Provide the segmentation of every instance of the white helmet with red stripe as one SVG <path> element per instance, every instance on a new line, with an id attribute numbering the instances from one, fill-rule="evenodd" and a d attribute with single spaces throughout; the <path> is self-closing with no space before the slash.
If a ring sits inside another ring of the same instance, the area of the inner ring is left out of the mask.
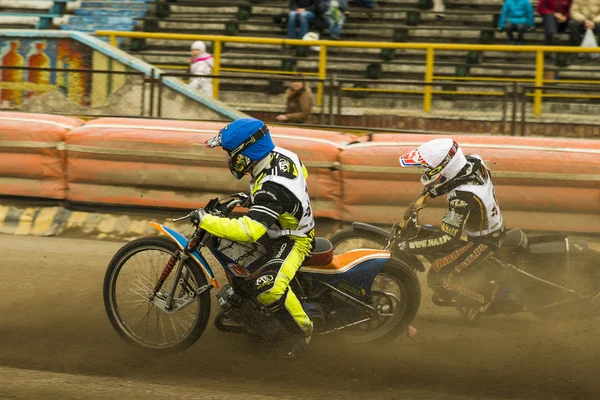
<path id="1" fill-rule="evenodd" d="M 400 157 L 400 164 L 404 167 L 421 167 L 423 171 L 421 179 L 421 183 L 436 196 L 444 193 L 443 186 L 446 186 L 452 179 L 456 177 L 467 163 L 467 160 L 458 144 L 453 139 L 447 138 L 442 138 L 438 139 L 434 139 L 422 145 L 416 149 Z"/>

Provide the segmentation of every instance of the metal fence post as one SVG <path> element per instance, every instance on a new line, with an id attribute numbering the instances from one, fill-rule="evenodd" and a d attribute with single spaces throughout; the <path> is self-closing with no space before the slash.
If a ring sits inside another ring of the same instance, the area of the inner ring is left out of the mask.
<path id="1" fill-rule="evenodd" d="M 150 95 L 149 116 L 152 117 L 154 116 L 154 79 L 155 69 L 153 68 L 151 69 L 150 86 Z"/>
<path id="2" fill-rule="evenodd" d="M 517 82 L 513 82 L 512 89 L 512 107 L 511 126 L 511 130 L 510 135 L 515 136 L 516 134 L 516 126 L 517 110 L 517 106 L 518 98 L 517 89 L 518 87 Z"/>
<path id="3" fill-rule="evenodd" d="M 222 43 L 220 40 L 214 40 L 214 47 L 213 54 L 214 60 L 213 75 L 220 76 L 221 63 Z M 219 98 L 220 82 L 218 78 L 213 78 L 213 98 L 218 100 Z"/>
<path id="4" fill-rule="evenodd" d="M 342 113 L 342 92 L 343 94 L 342 88 L 343 82 L 340 80 L 338 83 L 336 90 L 337 96 L 337 117 L 341 119 Z M 333 125 L 339 123 L 339 120 L 335 120 Z"/>
<path id="5" fill-rule="evenodd" d="M 329 83 L 329 125 L 333 125 L 333 118 L 334 98 L 334 90 L 336 82 L 336 75 L 334 74 L 330 76 Z M 322 124 L 324 124 L 324 121 L 322 121 Z"/>
<path id="6" fill-rule="evenodd" d="M 145 78 L 146 78 L 144 73 L 140 73 L 141 83 L 141 110 L 140 114 L 142 117 L 145 116 L 145 101 L 146 97 L 145 82 Z"/>
<path id="7" fill-rule="evenodd" d="M 536 53 L 536 69 L 535 86 L 539 87 L 543 86 L 544 72 L 544 54 L 543 50 L 538 50 Z M 534 98 L 534 112 L 536 116 L 541 114 L 542 108 L 542 90 L 536 88 Z"/>
<path id="8" fill-rule="evenodd" d="M 521 94 L 520 93 L 521 101 L 521 113 L 520 130 L 520 134 L 521 136 L 525 136 L 526 132 L 526 115 L 527 93 L 527 87 L 522 87 Z"/>
<path id="9" fill-rule="evenodd" d="M 506 85 L 504 91 L 502 102 L 502 117 L 501 130 L 501 134 L 504 135 L 506 134 L 507 111 L 507 96 L 509 92 L 509 85 Z"/>
<path id="10" fill-rule="evenodd" d="M 321 108 L 320 109 L 320 113 L 319 120 L 321 125 L 323 125 L 324 124 L 325 116 L 324 114 L 325 104 L 322 104 Z M 320 83 L 325 83 L 324 81 L 320 81 Z M 329 96 L 330 98 L 331 96 L 331 92 Z M 331 100 L 328 102 L 331 103 Z"/>
<path id="11" fill-rule="evenodd" d="M 162 101 L 163 81 L 163 77 L 161 73 L 158 78 L 158 106 L 157 115 L 158 117 L 162 117 Z"/>
<path id="12" fill-rule="evenodd" d="M 321 44 L 319 52 L 319 61 L 318 78 L 324 81 L 326 78 L 327 51 L 326 46 L 322 45 Z M 323 83 L 318 83 L 317 106 L 323 106 Z"/>
<path id="13" fill-rule="evenodd" d="M 426 56 L 426 63 L 425 82 L 429 84 L 433 81 L 434 55 L 434 49 L 428 46 Z M 424 99 L 423 110 L 426 112 L 430 112 L 431 108 L 432 98 L 432 85 L 426 85 L 424 91 Z"/>

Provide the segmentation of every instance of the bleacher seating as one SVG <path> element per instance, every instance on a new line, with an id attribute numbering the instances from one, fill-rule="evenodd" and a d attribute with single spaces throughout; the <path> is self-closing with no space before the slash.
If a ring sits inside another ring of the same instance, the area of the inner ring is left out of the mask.
<path id="1" fill-rule="evenodd" d="M 68 5 L 77 6 L 77 0 L 0 0 L 0 20 L 3 28 L 10 28 L 19 29 L 23 28 L 48 29 L 60 24 L 61 20 L 54 24 L 55 19 L 59 19 L 67 13 Z"/>
<path id="2" fill-rule="evenodd" d="M 115 0 L 111 1 L 99 0 L 83 0 L 79 9 L 75 10 L 75 15 L 70 18 L 68 23 L 61 26 L 62 29 L 75 30 L 91 33 L 99 30 L 133 31 L 137 24 L 137 19 L 145 17 L 147 12 L 154 0 Z M 107 42 L 108 38 L 101 38 Z M 123 40 L 118 39 L 118 44 Z"/>
<path id="3" fill-rule="evenodd" d="M 350 11 L 341 37 L 347 40 L 374 41 L 508 44 L 505 34 L 497 31 L 496 27 L 503 0 L 453 0 L 448 2 L 444 20 L 437 19 L 429 0 L 378 0 L 379 7 L 374 10 L 358 7 L 350 0 Z M 221 2 L 192 0 L 166 0 L 156 15 L 142 19 L 146 31 L 169 33 L 187 33 L 265 37 L 286 37 L 287 28 L 274 22 L 275 16 L 288 11 L 288 1 L 264 0 L 256 4 L 246 1 Z M 423 80 L 425 71 L 425 50 L 400 50 L 394 51 L 375 49 L 329 48 L 327 75 L 334 74 L 346 78 Z M 434 75 L 439 76 L 465 76 L 485 78 L 506 78 L 533 79 L 535 75 L 535 55 L 531 53 L 476 52 L 458 51 L 436 51 Z M 224 46 L 222 58 L 223 75 L 227 74 L 226 68 L 277 70 L 293 67 L 302 72 L 316 72 L 318 65 L 318 54 L 310 51 L 302 58 L 278 45 L 228 44 Z M 189 43 L 172 40 L 149 39 L 132 41 L 131 52 L 156 66 L 186 68 L 189 55 Z M 241 91 L 254 91 L 256 101 L 280 103 L 282 99 L 269 93 L 269 82 L 249 79 L 242 82 L 221 80 L 221 99 L 236 101 Z M 595 62 L 575 59 L 567 66 L 548 63 L 545 70 L 557 74 L 562 79 L 600 79 L 600 69 Z M 536 16 L 538 30 L 526 34 L 526 44 L 542 45 L 545 40 L 540 16 Z M 568 43 L 566 34 L 561 36 L 562 44 Z"/>
<path id="4" fill-rule="evenodd" d="M 288 0 L 231 0 L 227 2 L 211 0 L 164 0 L 151 5 L 154 0 L 83 0 L 63 28 L 92 32 L 99 29 L 124 30 L 142 29 L 149 32 L 227 35 L 285 38 L 287 34 L 286 26 L 276 22 L 276 17 L 288 11 Z M 496 26 L 503 0 L 448 0 L 443 20 L 437 19 L 431 8 L 431 0 L 378 0 L 379 7 L 373 10 L 360 7 L 349 0 L 350 10 L 342 35 L 344 40 L 400 42 L 507 44 L 506 34 L 497 31 Z M 327 74 L 343 78 L 380 80 L 397 79 L 423 81 L 425 72 L 425 50 L 396 50 L 341 48 L 328 48 Z M 535 55 L 531 53 L 436 51 L 434 76 L 451 77 L 534 79 L 535 74 Z M 297 70 L 301 72 L 316 72 L 318 67 L 318 53 L 301 47 L 293 51 L 278 45 L 256 45 L 227 43 L 222 49 L 222 75 L 234 74 L 229 69 L 274 70 Z M 133 39 L 118 43 L 123 49 L 159 67 L 185 70 L 189 56 L 189 42 L 161 39 Z M 277 86 L 262 79 L 231 80 L 223 79 L 221 83 L 221 99 L 236 102 L 242 92 L 254 92 L 256 101 L 280 104 L 281 98 L 272 95 Z M 596 61 L 571 57 L 567 66 L 564 57 L 558 57 L 557 61 L 547 62 L 546 71 L 559 79 L 600 80 L 600 71 Z M 526 34 L 526 44 L 542 45 L 544 35 L 540 17 L 536 16 L 537 30 Z M 0 0 L 0 5 L 17 3 L 25 0 Z M 369 95 L 369 107 L 379 106 L 373 100 L 374 95 Z M 66 4 L 64 0 L 48 0 L 48 4 Z M 561 44 L 567 44 L 567 36 L 563 33 Z M 379 84 L 379 88 L 399 88 Z M 208 52 L 213 50 L 208 42 Z"/>

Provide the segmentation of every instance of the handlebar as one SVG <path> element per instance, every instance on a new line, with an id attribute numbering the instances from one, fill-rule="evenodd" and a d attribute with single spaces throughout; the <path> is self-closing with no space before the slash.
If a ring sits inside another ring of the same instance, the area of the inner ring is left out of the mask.
<path id="1" fill-rule="evenodd" d="M 248 196 L 243 193 L 238 193 L 233 195 L 225 197 L 221 199 L 211 199 L 204 209 L 211 214 L 223 214 L 223 211 L 229 212 L 237 206 L 245 204 L 248 200 Z M 172 222 L 177 222 L 188 219 L 190 218 L 194 211 L 192 211 L 185 216 L 173 219 L 172 218 Z"/>
<path id="2" fill-rule="evenodd" d="M 172 222 L 177 222 L 187 219 L 189 219 L 191 215 L 193 212 L 193 211 L 191 212 L 185 216 L 178 218 L 172 219 Z"/>
<path id="3" fill-rule="evenodd" d="M 409 234 L 416 228 L 417 232 L 420 228 L 420 225 L 418 215 L 421 209 L 425 208 L 426 202 L 430 194 L 427 190 L 423 190 L 409 206 L 406 210 L 403 216 L 403 220 L 399 223 L 395 224 L 391 233 L 391 238 L 408 239 Z"/>

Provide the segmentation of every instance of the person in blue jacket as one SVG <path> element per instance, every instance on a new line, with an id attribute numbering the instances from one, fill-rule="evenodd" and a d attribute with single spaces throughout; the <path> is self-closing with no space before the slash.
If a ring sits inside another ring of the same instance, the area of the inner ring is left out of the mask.
<path id="1" fill-rule="evenodd" d="M 507 35 L 511 44 L 515 44 L 522 45 L 524 42 L 524 34 L 527 29 L 531 29 L 535 27 L 533 8 L 530 0 L 505 0 L 502 9 L 498 25 L 499 30 L 506 30 Z M 515 30 L 517 33 L 517 37 L 515 40 Z"/>

